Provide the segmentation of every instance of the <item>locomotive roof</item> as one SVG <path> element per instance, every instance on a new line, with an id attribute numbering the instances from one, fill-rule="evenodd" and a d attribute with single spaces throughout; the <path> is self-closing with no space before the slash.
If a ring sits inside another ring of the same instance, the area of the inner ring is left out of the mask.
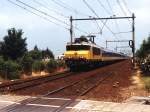
<path id="1" fill-rule="evenodd" d="M 70 44 L 72 43 L 67 43 L 67 45 L 86 45 L 94 47 L 97 47 L 102 49 L 104 47 L 101 47 L 95 44 L 96 43 L 88 42 L 81 42 L 79 43 L 74 43 Z"/>
<path id="2" fill-rule="evenodd" d="M 86 45 L 99 48 L 102 50 L 103 50 L 110 52 L 114 52 L 110 50 L 109 50 L 97 45 L 97 44 L 90 42 L 92 43 L 86 42 L 81 42 L 79 43 L 74 43 L 70 44 L 72 43 L 67 43 L 67 45 Z"/>

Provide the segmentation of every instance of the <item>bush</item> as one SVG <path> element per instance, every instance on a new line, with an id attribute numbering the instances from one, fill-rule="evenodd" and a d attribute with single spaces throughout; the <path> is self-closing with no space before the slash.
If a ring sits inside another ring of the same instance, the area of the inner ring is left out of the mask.
<path id="1" fill-rule="evenodd" d="M 142 79 L 144 86 L 147 91 L 150 91 L 150 77 L 147 76 L 143 76 L 145 77 L 142 77 Z"/>
<path id="2" fill-rule="evenodd" d="M 58 60 L 57 63 L 58 67 L 65 67 L 66 66 L 64 61 L 62 60 Z"/>
<path id="3" fill-rule="evenodd" d="M 34 61 L 32 65 L 32 70 L 35 72 L 39 72 L 43 70 L 44 70 L 45 66 L 43 62 L 41 61 Z"/>
<path id="4" fill-rule="evenodd" d="M 32 50 L 27 53 L 31 56 L 29 57 L 32 57 L 33 60 L 41 60 L 42 58 L 42 52 L 39 50 Z"/>
<path id="5" fill-rule="evenodd" d="M 20 72 L 21 68 L 17 63 L 10 60 L 9 61 L 5 61 L 1 59 L 0 60 L 0 73 L 2 77 L 3 78 L 12 80 L 13 79 L 18 79 L 20 75 Z"/>
<path id="6" fill-rule="evenodd" d="M 52 51 L 47 48 L 46 50 L 42 50 L 42 58 L 44 59 L 49 58 L 54 59 L 54 55 Z"/>
<path id="7" fill-rule="evenodd" d="M 9 28 L 7 33 L 9 33 L 4 37 L 2 42 L 1 43 L 1 52 L 5 59 L 9 59 L 16 60 L 18 58 L 22 57 L 27 51 L 27 49 L 26 38 L 23 38 L 23 31 L 21 29 L 17 30 L 15 28 L 11 28 L 10 30 Z"/>
<path id="8" fill-rule="evenodd" d="M 4 68 L 5 62 L 1 56 L 0 58 L 0 76 L 3 78 L 5 78 L 5 72 Z"/>
<path id="9" fill-rule="evenodd" d="M 54 60 L 53 59 L 49 60 L 49 61 L 46 65 L 46 70 L 51 73 L 52 72 L 54 72 L 56 70 L 57 66 L 57 62 Z"/>
<path id="10" fill-rule="evenodd" d="M 32 71 L 32 65 L 33 61 L 32 57 L 28 54 L 25 54 L 22 58 L 20 62 L 22 68 L 22 72 L 27 73 L 31 73 Z"/>

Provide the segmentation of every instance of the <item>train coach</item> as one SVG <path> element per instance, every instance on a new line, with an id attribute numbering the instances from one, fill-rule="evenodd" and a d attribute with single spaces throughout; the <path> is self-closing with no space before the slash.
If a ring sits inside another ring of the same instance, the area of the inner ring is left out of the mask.
<path id="1" fill-rule="evenodd" d="M 75 38 L 75 41 L 72 43 L 67 43 L 66 48 L 66 52 L 64 54 L 64 58 L 67 65 L 71 70 L 74 70 L 79 69 L 84 67 L 88 68 L 89 67 L 94 67 L 98 66 L 103 65 L 114 62 L 127 59 L 129 58 L 128 56 L 122 53 L 113 52 L 113 51 L 106 49 L 95 44 L 94 39 L 95 38 L 91 39 L 93 38 L 88 39 L 87 37 L 83 36 L 79 37 L 81 38 Z"/>

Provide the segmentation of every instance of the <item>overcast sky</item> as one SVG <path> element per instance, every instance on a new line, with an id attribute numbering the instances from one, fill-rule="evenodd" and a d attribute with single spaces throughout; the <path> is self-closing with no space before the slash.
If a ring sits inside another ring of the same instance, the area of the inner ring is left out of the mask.
<path id="1" fill-rule="evenodd" d="M 14 27 L 17 29 L 23 29 L 24 35 L 22 36 L 27 37 L 28 49 L 32 49 L 36 45 L 41 49 L 50 48 L 54 53 L 56 55 L 62 54 L 65 50 L 65 45 L 70 39 L 69 30 L 64 28 L 69 28 L 69 16 L 73 15 L 73 18 L 84 18 L 89 16 L 96 17 L 83 1 L 83 0 L 53 0 L 60 4 L 59 5 L 51 0 L 19 0 L 21 1 L 47 14 L 47 15 L 41 13 L 20 3 L 15 0 L 9 0 L 27 9 L 27 11 L 11 3 L 7 0 L 1 0 L 0 3 L 0 40 L 3 40 L 3 38 L 6 34 L 8 29 Z M 117 0 L 85 0 L 89 4 L 99 17 L 109 17 L 114 15 L 119 16 L 131 16 L 131 12 L 134 13 L 136 17 L 135 22 L 136 48 L 138 48 L 144 38 L 145 38 L 149 35 L 150 17 L 150 12 L 149 14 L 150 9 L 149 4 L 150 6 L 150 0 L 120 0 L 121 9 Z M 132 39 L 131 33 L 122 34 L 118 34 L 117 33 L 115 37 L 111 32 L 112 31 L 115 33 L 122 32 L 126 32 L 131 31 L 131 25 L 132 21 L 126 20 L 107 20 L 106 23 L 107 27 L 103 27 L 102 34 L 97 34 L 96 42 L 101 46 L 105 47 L 105 40 L 121 40 Z M 103 26 L 102 21 L 97 21 L 97 23 L 94 21 L 79 21 L 73 23 L 74 27 L 74 37 L 78 37 L 81 35 L 86 35 L 91 34 L 98 33 Z M 114 50 L 115 47 L 126 46 L 129 44 L 125 43 L 112 43 L 108 45 L 108 48 Z M 48 21 L 40 17 L 29 12 L 30 11 L 48 19 Z M 49 22 L 53 21 L 54 23 Z M 97 25 L 98 22 L 99 28 Z M 79 30 L 75 29 L 78 28 Z"/>

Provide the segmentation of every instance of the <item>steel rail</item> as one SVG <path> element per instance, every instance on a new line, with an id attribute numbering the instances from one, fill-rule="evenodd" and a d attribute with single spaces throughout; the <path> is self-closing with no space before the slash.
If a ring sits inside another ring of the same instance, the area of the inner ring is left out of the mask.
<path id="1" fill-rule="evenodd" d="M 21 102 L 22 105 L 20 106 L 23 106 L 29 103 L 32 103 L 34 101 L 38 101 L 40 98 L 48 96 L 54 94 L 70 87 L 80 83 L 81 82 L 87 81 L 91 80 L 91 76 L 93 79 L 94 74 L 95 75 L 97 74 L 95 73 L 91 75 L 90 76 L 78 81 L 76 81 L 70 84 L 54 90 L 52 91 L 50 91 L 46 94 L 39 96 L 38 98 L 32 99 L 28 101 L 28 99 L 22 103 Z M 94 86 L 88 88 L 83 92 L 79 95 L 77 96 L 82 96 L 87 93 L 92 89 L 97 86 L 104 81 L 109 77 L 112 76 L 108 74 L 108 75 L 99 81 L 97 82 L 99 83 L 94 84 Z M 60 108 L 54 110 L 53 112 L 61 112 L 65 107 L 69 105 L 75 101 L 75 98 L 71 98 L 68 102 L 67 100 L 64 104 L 62 104 Z M 18 105 L 14 105 L 14 107 L 7 110 L 9 112 L 11 112 L 13 109 L 14 111 L 17 106 Z"/>
<path id="2" fill-rule="evenodd" d="M 99 82 L 95 84 L 84 91 L 79 95 L 77 96 L 82 96 L 86 94 L 93 89 L 99 85 L 104 81 L 110 77 L 111 75 L 112 74 L 108 74 L 107 76 L 102 79 L 98 81 Z M 69 105 L 75 101 L 75 99 L 73 98 L 71 99 L 70 100 L 65 102 L 61 107 L 53 111 L 54 112 L 61 112 L 64 108 L 65 110 L 65 107 Z M 62 88 L 59 90 L 57 92 L 61 90 L 71 86 L 74 84 L 71 85 L 69 86 L 69 85 L 64 88 Z M 52 94 L 56 92 L 57 91 L 54 91 L 49 94 Z M 74 85 L 78 83 L 77 81 Z"/>
<path id="3" fill-rule="evenodd" d="M 40 85 L 40 84 L 55 80 L 66 77 L 71 75 L 71 72 L 66 71 L 61 73 L 57 73 L 55 74 L 50 76 L 50 75 L 40 77 L 27 80 L 24 81 L 24 80 L 19 81 L 8 84 L 4 84 L 0 85 L 0 91 L 1 93 L 5 92 L 9 92 L 23 89 L 28 87 Z"/>

